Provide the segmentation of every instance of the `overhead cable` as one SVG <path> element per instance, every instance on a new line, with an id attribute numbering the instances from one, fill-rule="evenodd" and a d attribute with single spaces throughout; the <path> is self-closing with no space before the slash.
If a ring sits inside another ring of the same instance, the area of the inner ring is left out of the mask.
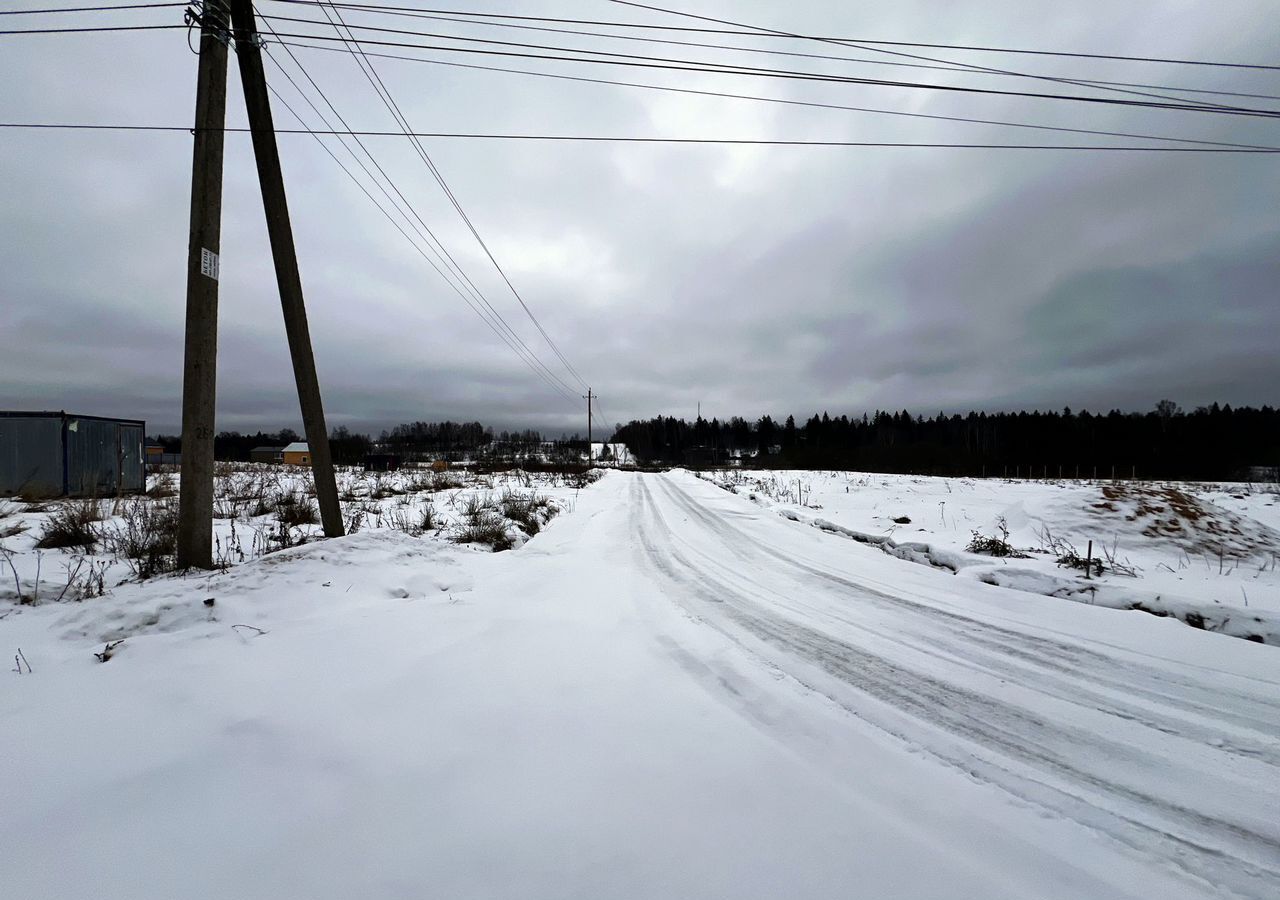
<path id="1" fill-rule="evenodd" d="M 610 79 L 498 66 L 490 66 L 399 54 L 369 52 L 368 56 L 464 69 L 502 73 L 609 86 L 618 86 L 655 91 L 777 104 L 808 108 L 837 110 L 916 119 L 997 126 L 1064 133 L 1216 146 L 1237 147 L 1253 149 L 1277 149 L 1272 146 L 1186 137 L 1058 126 L 1005 120 L 938 114 L 765 96 Z M 347 52 L 341 48 L 289 41 L 281 44 L 291 47 L 330 52 Z"/>
<path id="2" fill-rule="evenodd" d="M 977 45 L 919 42 L 851 37 L 809 36 L 809 40 L 831 40 L 880 45 L 1068 58 L 1074 58 L 1272 71 L 1280 71 L 1280 65 L 1204 60 L 1157 56 L 1075 51 L 1062 51 Z M 335 1 L 334 5 L 346 9 L 374 12 L 407 12 L 434 13 L 492 19 L 547 22 L 623 28 L 652 31 L 734 35 L 778 39 L 795 39 L 783 34 L 760 33 L 740 28 L 732 29 L 668 25 L 610 20 L 551 17 L 452 9 L 430 9 L 382 4 L 343 2 Z M 320 6 L 319 0 L 270 0 L 279 3 L 307 6 Z"/>
<path id="3" fill-rule="evenodd" d="M 1159 109 L 1269 118 L 1280 116 L 1280 111 L 1217 104 L 1173 103 L 1112 97 L 1015 91 L 968 86 L 915 82 L 705 63 L 701 61 L 676 60 L 584 50 L 568 51 L 611 57 L 605 60 L 582 56 L 562 56 L 546 54 L 366 39 L 360 42 L 367 45 L 483 55 L 546 60 L 584 64 L 635 67 L 671 71 L 761 77 L 829 83 L 858 84 L 972 94 L 1059 100 L 1137 108 Z M 338 42 L 341 38 L 324 35 L 279 31 L 280 37 Z M 539 45 L 515 45 L 535 47 Z"/>
<path id="4" fill-rule="evenodd" d="M 681 145 L 746 145 L 791 147 L 965 149 L 1120 152 L 1268 155 L 1280 153 L 1280 149 L 1240 147 L 1179 147 L 1140 145 L 1019 144 L 1013 143 L 749 139 L 704 137 L 680 137 L 605 135 L 576 135 L 413 131 L 407 136 L 421 138 L 561 142 L 668 144 Z M 164 126 L 159 125 L 88 123 L 0 122 L 0 128 L 62 130 L 164 132 L 194 132 L 198 129 L 185 125 Z M 345 130 L 300 128 L 296 129 L 276 128 L 276 134 L 343 135 L 367 137 L 406 137 L 404 131 Z M 220 130 L 229 133 L 250 133 L 252 129 L 245 127 L 226 127 Z"/>
<path id="5" fill-rule="evenodd" d="M 295 65 L 346 130 L 338 135 L 342 144 L 397 211 L 420 236 L 448 272 L 442 271 L 432 263 L 433 267 L 460 296 L 486 321 L 490 317 L 507 333 L 504 339 L 521 358 L 527 356 L 542 378 L 550 381 L 553 387 L 567 398 L 572 398 L 572 394 L 538 358 L 474 284 L 378 161 L 360 139 L 352 133 L 349 125 L 327 95 L 287 45 L 285 50 Z M 410 218 L 378 179 L 344 140 L 348 135 L 352 138 L 412 216 Z M 268 55 L 298 92 L 328 127 L 333 128 L 327 118 L 281 65 L 268 52 Z M 488 310 L 488 317 L 462 293 L 462 288 L 468 289 L 472 296 Z M 461 288 L 453 282 L 455 278 L 460 279 Z"/>
<path id="6" fill-rule="evenodd" d="M 521 307 L 570 375 L 585 386 L 585 382 L 568 360 L 519 293 L 447 183 L 442 174 L 418 139 L 411 134 L 411 126 L 373 65 L 348 25 L 335 7 L 334 11 L 363 59 L 362 71 L 368 67 L 365 73 L 397 121 L 411 139 L 425 164 L 467 227 Z M 328 20 L 328 11 L 322 6 L 325 15 Z"/>
<path id="7" fill-rule="evenodd" d="M 526 358 L 527 348 L 523 351 L 505 334 L 496 325 L 451 279 L 424 251 L 420 245 L 370 192 L 354 173 L 335 155 L 330 147 L 324 143 L 320 134 L 314 133 L 316 141 L 379 210 L 427 262 L 494 333 L 507 344 L 526 365 L 554 389 L 568 399 L 572 399 L 572 395 L 567 395 L 541 372 L 533 362 Z M 268 84 L 269 89 L 301 125 L 305 128 L 306 124 L 302 117 L 274 87 Z M 274 63 L 323 121 L 324 116 L 276 60 L 272 59 Z M 345 144 L 343 144 L 373 183 L 382 190 L 384 195 L 391 201 L 391 196 L 363 163 Z M 439 252 L 423 237 L 424 243 L 439 257 Z M 403 211 L 392 202 L 393 207 L 403 216 Z M 406 217 L 411 227 L 414 223 Z M 346 133 L 337 133 L 340 138 Z"/>
<path id="8" fill-rule="evenodd" d="M 936 57 L 832 38 L 817 37 L 729 20 L 720 19 L 668 8 L 626 0 L 606 0 L 611 3 L 746 29 L 754 33 L 768 34 L 801 40 L 809 40 L 902 58 L 959 67 L 979 73 L 999 75 L 1077 86 L 1092 86 L 1070 78 L 1023 72 L 961 61 L 942 59 Z M 1128 95 L 1152 98 L 1178 102 L 1187 102 L 1187 98 L 1161 93 L 1109 86 L 1099 86 L 1098 89 Z"/>
<path id="9" fill-rule="evenodd" d="M 385 15 L 448 22 L 476 27 L 500 28 L 659 44 L 827 61 L 975 74 L 1002 75 L 1000 70 L 975 70 L 959 64 L 942 64 L 812 53 L 698 41 L 692 41 L 613 32 L 590 31 L 505 21 L 463 17 L 397 9 L 372 10 L 357 6 L 358 11 L 369 13 L 380 12 Z M 1069 82 L 1080 86 L 1129 88 L 1250 98 L 1280 100 L 1280 95 L 1253 93 L 1131 82 L 1112 81 L 1096 79 L 1072 78 Z M 732 33 L 751 38 L 776 36 L 743 31 Z M 348 8 L 348 4 L 338 3 L 337 7 Z"/>

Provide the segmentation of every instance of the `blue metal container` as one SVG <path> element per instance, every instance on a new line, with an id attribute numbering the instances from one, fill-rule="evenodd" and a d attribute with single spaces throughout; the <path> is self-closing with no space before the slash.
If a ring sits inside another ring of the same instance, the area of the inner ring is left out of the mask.
<path id="1" fill-rule="evenodd" d="M 139 492 L 145 489 L 144 421 L 91 416 L 74 416 L 61 411 L 53 412 L 0 411 L 0 495 L 29 494 L 39 496 L 106 496 Z"/>

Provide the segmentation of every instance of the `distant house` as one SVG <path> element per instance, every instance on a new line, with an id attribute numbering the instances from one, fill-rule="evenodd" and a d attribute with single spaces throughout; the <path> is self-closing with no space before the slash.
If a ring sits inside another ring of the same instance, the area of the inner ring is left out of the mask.
<path id="1" fill-rule="evenodd" d="M 623 443 L 593 442 L 591 445 L 589 458 L 591 462 L 603 465 L 613 464 L 618 465 L 630 465 L 634 462 L 627 445 Z"/>
<path id="2" fill-rule="evenodd" d="M 294 442 L 284 447 L 281 452 L 281 459 L 284 464 L 289 465 L 311 465 L 311 457 L 307 442 Z"/>
<path id="3" fill-rule="evenodd" d="M 261 446 L 250 449 L 250 461 L 264 463 L 278 463 L 283 461 L 283 451 L 285 448 L 277 446 Z M 302 444 L 303 449 L 305 450 L 306 445 Z"/>
<path id="4" fill-rule="evenodd" d="M 153 471 L 162 466 L 179 466 L 181 459 L 181 453 L 168 453 L 163 445 L 153 442 L 147 442 L 145 446 L 145 464 L 148 471 Z"/>

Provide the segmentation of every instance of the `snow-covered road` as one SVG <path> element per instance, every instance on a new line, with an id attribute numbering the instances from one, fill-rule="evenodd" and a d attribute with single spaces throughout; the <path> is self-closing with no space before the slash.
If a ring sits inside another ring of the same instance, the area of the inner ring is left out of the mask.
<path id="1" fill-rule="evenodd" d="M 1063 605 L 1019 599 L 1020 614 L 944 574 L 912 572 L 908 563 L 877 563 L 874 551 L 791 532 L 779 521 L 752 514 L 742 501 L 688 477 L 634 479 L 629 503 L 644 565 L 668 586 L 662 592 L 765 669 L 772 669 L 914 750 L 1059 820 L 1076 823 L 1169 868 L 1251 896 L 1274 896 L 1280 885 L 1280 698 L 1276 684 L 1217 670 L 1201 652 L 1182 658 L 1153 654 L 1149 637 L 1126 641 L 1112 630 L 1117 614 L 1052 616 Z M 693 671 L 735 695 L 734 679 L 685 650 Z M 912 785 L 905 783 L 901 806 L 910 807 Z M 779 740 L 787 741 L 786 727 L 774 730 Z"/>
<path id="2" fill-rule="evenodd" d="M 5 678 L 0 694 L 0 805 L 9 828 L 0 850 L 0 884 L 15 897 L 619 897 L 1168 898 L 1280 896 L 1280 651 L 1150 617 L 1004 590 L 889 557 L 879 551 L 784 519 L 683 472 L 655 475 L 610 473 L 532 542 L 509 554 L 474 554 L 393 533 L 370 533 L 283 552 L 206 581 L 160 581 L 67 611 L 44 606 L 0 622 L 2 646 L 22 646 L 36 673 Z M 123 620 L 145 625 L 107 666 L 92 662 L 89 645 Z M 249 637 L 230 623 L 252 623 L 268 633 Z M 198 604 L 216 594 L 216 618 Z"/>

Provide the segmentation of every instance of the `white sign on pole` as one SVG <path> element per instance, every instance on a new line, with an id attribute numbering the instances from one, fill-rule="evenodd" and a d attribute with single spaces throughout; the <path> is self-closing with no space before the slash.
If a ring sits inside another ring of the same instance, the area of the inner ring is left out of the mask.
<path id="1" fill-rule="evenodd" d="M 202 248 L 201 255 L 201 274 L 216 281 L 219 279 L 219 255 L 211 251 L 206 248 Z"/>

